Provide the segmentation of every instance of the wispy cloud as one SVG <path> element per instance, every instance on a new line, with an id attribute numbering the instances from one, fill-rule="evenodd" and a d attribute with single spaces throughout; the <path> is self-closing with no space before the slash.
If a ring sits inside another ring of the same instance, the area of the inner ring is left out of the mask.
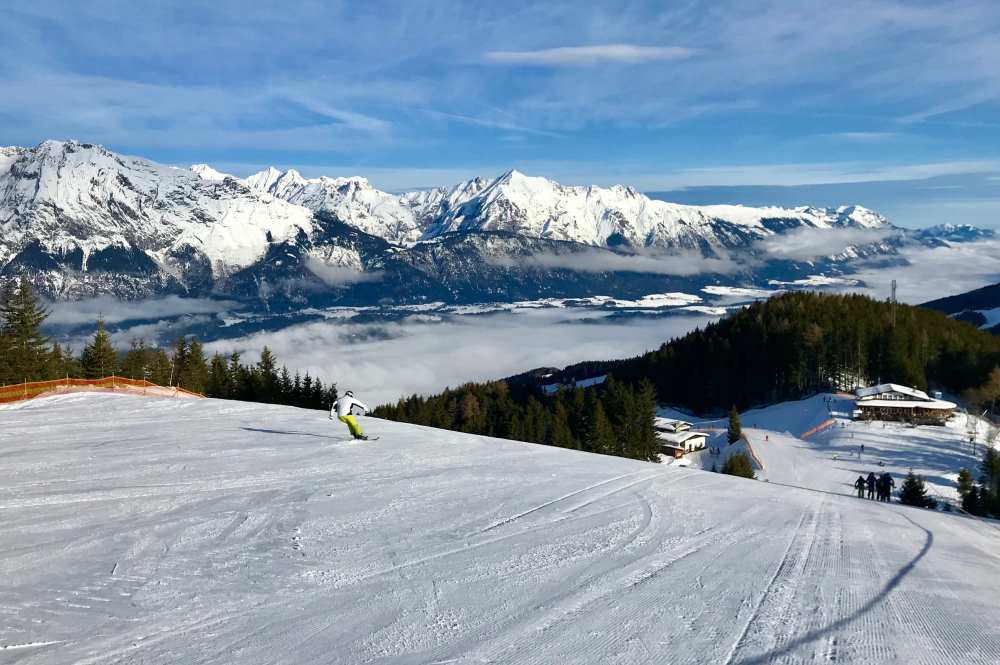
<path id="1" fill-rule="evenodd" d="M 898 132 L 880 131 L 849 131 L 836 133 L 829 135 L 834 138 L 838 138 L 858 142 L 868 142 L 885 141 L 899 138 L 904 135 Z"/>
<path id="2" fill-rule="evenodd" d="M 359 283 L 380 281 L 384 274 L 380 271 L 364 272 L 354 267 L 329 264 L 310 256 L 306 261 L 306 268 L 328 286 L 341 286 Z"/>
<path id="3" fill-rule="evenodd" d="M 862 247 L 886 240 L 897 233 L 888 229 L 857 229 L 853 228 L 833 229 L 818 229 L 800 228 L 787 233 L 770 237 L 755 243 L 755 247 L 773 258 L 794 261 L 807 261 L 815 258 L 840 254 L 851 247 Z"/>
<path id="4" fill-rule="evenodd" d="M 541 66 L 574 66 L 604 63 L 631 64 L 671 60 L 681 60 L 689 58 L 696 53 L 692 48 L 671 46 L 665 47 L 643 46 L 628 44 L 605 44 L 601 45 L 550 48 L 525 51 L 489 51 L 484 56 L 489 63 Z"/>
<path id="5" fill-rule="evenodd" d="M 121 322 L 174 317 L 184 315 L 199 315 L 220 313 L 238 308 L 238 303 L 230 301 L 199 298 L 187 298 L 172 295 L 159 298 L 153 298 L 132 302 L 124 302 L 111 296 L 104 296 L 78 301 L 61 301 L 47 304 L 51 311 L 46 324 L 73 326 L 94 323 L 101 317 L 107 324 L 116 324 Z"/>

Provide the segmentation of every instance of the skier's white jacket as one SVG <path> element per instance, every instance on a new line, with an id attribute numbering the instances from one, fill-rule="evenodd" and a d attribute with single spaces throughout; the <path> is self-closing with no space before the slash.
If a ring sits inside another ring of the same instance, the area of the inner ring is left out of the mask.
<path id="1" fill-rule="evenodd" d="M 357 406 L 361 409 L 366 412 L 369 410 L 365 404 L 353 397 L 343 396 L 338 399 L 332 406 L 330 415 L 341 417 L 351 414 L 352 407 Z"/>

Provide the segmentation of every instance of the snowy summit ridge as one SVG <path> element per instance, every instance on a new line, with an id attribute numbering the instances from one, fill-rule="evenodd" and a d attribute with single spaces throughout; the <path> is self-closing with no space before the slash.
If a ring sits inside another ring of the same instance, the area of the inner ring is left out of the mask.
<path id="1" fill-rule="evenodd" d="M 556 286 L 545 270 L 525 268 L 524 257 L 607 252 L 613 272 L 632 273 L 611 296 L 633 298 L 649 293 L 679 290 L 662 272 L 629 268 L 626 256 L 637 250 L 717 258 L 735 252 L 757 253 L 756 243 L 797 231 L 822 232 L 839 229 L 899 231 L 883 217 L 860 206 L 778 208 L 731 205 L 689 206 L 651 199 L 632 187 L 568 186 L 511 170 L 494 179 L 475 178 L 452 186 L 395 194 L 382 191 L 360 176 L 306 178 L 296 170 L 269 168 L 246 178 L 234 177 L 203 163 L 183 169 L 118 154 L 96 144 L 50 140 L 31 148 L 0 148 L 0 275 L 28 275 L 49 297 L 76 298 L 109 293 L 125 299 L 160 294 L 212 294 L 268 300 L 278 293 L 291 303 L 356 282 L 355 273 L 372 271 L 380 285 L 356 296 L 358 303 L 385 298 L 462 300 L 594 295 L 590 287 L 597 273 L 564 265 Z M 893 251 L 893 246 L 866 235 L 862 252 L 829 253 L 832 262 Z M 948 240 L 914 235 L 919 243 L 947 242 L 968 232 L 948 231 Z M 783 270 L 781 279 L 803 277 Z"/>
<path id="2" fill-rule="evenodd" d="M 543 177 L 529 176 L 513 169 L 494 179 L 476 178 L 457 185 L 395 195 L 378 190 L 363 177 L 305 178 L 294 169 L 283 172 L 271 167 L 244 180 L 250 188 L 317 211 L 327 211 L 369 233 L 401 245 L 430 240 L 448 233 L 475 231 L 507 231 L 521 235 L 600 246 L 628 245 L 633 247 L 696 248 L 706 245 L 721 248 L 738 246 L 794 228 L 827 229 L 841 227 L 876 229 L 890 226 L 885 218 L 858 205 L 827 209 L 807 207 L 788 209 L 775 207 L 753 208 L 735 205 L 688 206 L 651 199 L 630 186 L 565 186 Z"/>

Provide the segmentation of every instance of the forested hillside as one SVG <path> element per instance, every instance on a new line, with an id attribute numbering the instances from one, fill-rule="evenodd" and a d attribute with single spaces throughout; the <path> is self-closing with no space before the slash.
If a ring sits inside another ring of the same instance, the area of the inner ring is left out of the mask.
<path id="1" fill-rule="evenodd" d="M 623 381 L 632 382 L 648 379 L 654 383 L 660 401 L 702 411 L 719 411 L 735 405 L 741 409 L 758 404 L 794 399 L 821 390 L 854 388 L 858 385 L 889 381 L 920 388 L 940 388 L 957 393 L 986 384 L 992 369 L 1000 364 L 1000 339 L 932 310 L 874 300 L 860 295 L 834 295 L 800 292 L 781 295 L 752 305 L 701 330 L 664 344 L 660 349 L 616 365 L 612 372 Z"/>
<path id="2" fill-rule="evenodd" d="M 645 380 L 631 386 L 611 379 L 599 388 L 579 389 L 561 391 L 552 396 L 545 396 L 524 383 L 501 381 L 480 384 L 470 383 L 432 397 L 416 396 L 402 399 L 396 404 L 377 407 L 373 415 L 393 420 L 498 437 L 644 460 L 655 460 L 659 450 L 653 426 L 656 399 L 652 384 Z"/>

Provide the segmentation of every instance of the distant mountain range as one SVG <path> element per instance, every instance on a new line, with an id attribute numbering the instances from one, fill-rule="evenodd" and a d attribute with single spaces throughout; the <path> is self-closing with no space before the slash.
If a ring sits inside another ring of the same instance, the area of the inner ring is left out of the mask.
<path id="1" fill-rule="evenodd" d="M 899 260 L 898 250 L 909 243 L 933 245 L 980 239 L 993 233 L 972 227 L 940 227 L 912 232 L 892 225 L 883 217 L 858 205 L 829 208 L 753 208 L 738 206 L 685 206 L 651 199 L 630 187 L 570 187 L 512 170 L 494 179 L 475 178 L 452 187 L 393 194 L 375 189 L 364 177 L 305 178 L 296 171 L 269 169 L 244 179 L 230 176 L 203 164 L 186 169 L 119 155 L 94 144 L 50 140 L 30 148 L 0 148 L 0 277 L 28 275 L 49 298 L 74 299 L 103 294 L 130 300 L 165 294 L 235 297 L 266 311 L 286 311 L 306 306 L 477 302 L 595 295 L 633 297 L 712 284 L 753 286 L 850 273 L 859 259 Z M 803 243 L 818 245 L 822 248 L 804 254 L 795 249 Z"/>

